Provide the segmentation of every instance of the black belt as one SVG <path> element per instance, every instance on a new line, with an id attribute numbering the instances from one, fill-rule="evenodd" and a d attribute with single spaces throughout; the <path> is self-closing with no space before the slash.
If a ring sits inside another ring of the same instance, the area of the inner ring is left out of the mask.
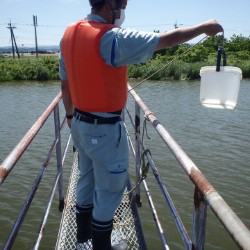
<path id="1" fill-rule="evenodd" d="M 95 115 L 88 112 L 79 110 L 80 109 L 75 108 L 75 110 L 76 112 L 88 117 L 93 117 L 100 118 L 100 116 Z M 104 112 L 102 113 L 107 113 L 112 114 L 121 115 L 122 111 L 123 110 L 118 110 L 120 111 L 108 112 Z"/>
<path id="2" fill-rule="evenodd" d="M 76 109 L 74 113 L 74 117 L 78 120 L 82 121 L 83 122 L 94 124 L 114 124 L 122 120 L 120 116 L 110 117 L 102 117 L 86 112 L 80 111 Z"/>

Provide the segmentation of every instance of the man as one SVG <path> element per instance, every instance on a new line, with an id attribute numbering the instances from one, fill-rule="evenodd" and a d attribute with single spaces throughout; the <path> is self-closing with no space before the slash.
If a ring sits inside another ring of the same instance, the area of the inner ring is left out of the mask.
<path id="1" fill-rule="evenodd" d="M 77 202 L 76 206 L 77 236 L 78 243 L 83 243 L 92 238 L 93 250 L 123 249 L 124 245 L 111 246 L 111 233 L 113 225 L 113 216 L 121 201 L 127 179 L 129 160 L 128 144 L 124 127 L 120 117 L 121 111 L 125 106 L 127 98 L 127 65 L 143 62 L 151 58 L 154 52 L 161 49 L 171 47 L 189 40 L 203 33 L 209 36 L 213 36 L 224 29 L 214 19 L 189 28 L 183 28 L 163 33 L 151 33 L 119 28 L 124 18 L 124 13 L 128 0 L 89 0 L 91 7 L 91 12 L 86 19 L 70 25 L 66 30 L 61 43 L 60 71 L 61 85 L 64 105 L 74 144 L 78 150 L 80 175 L 77 186 Z"/>

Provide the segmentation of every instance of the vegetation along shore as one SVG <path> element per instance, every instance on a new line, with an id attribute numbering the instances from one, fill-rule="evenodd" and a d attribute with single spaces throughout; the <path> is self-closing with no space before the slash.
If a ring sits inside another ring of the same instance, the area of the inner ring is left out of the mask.
<path id="1" fill-rule="evenodd" d="M 176 60 L 177 57 L 190 48 L 191 44 L 183 44 L 172 48 L 159 51 L 155 53 L 152 59 L 145 63 L 129 66 L 129 78 L 144 79 L 150 76 L 163 66 L 163 70 L 159 71 L 150 78 L 152 80 L 160 80 L 173 79 L 177 80 L 190 79 L 199 79 L 199 73 L 202 66 L 216 65 L 218 44 L 219 38 L 217 37 L 207 39 L 203 42 L 195 46 Z M 59 80 L 58 71 L 58 55 L 39 55 L 39 57 L 23 55 L 19 58 L 7 57 L 0 53 L 0 82 L 18 80 L 34 80 L 38 81 L 53 80 Z M 244 77 L 250 77 L 250 37 L 237 36 L 235 35 L 229 39 L 225 39 L 224 44 L 224 48 L 226 53 L 228 66 L 235 66 L 241 68 Z"/>

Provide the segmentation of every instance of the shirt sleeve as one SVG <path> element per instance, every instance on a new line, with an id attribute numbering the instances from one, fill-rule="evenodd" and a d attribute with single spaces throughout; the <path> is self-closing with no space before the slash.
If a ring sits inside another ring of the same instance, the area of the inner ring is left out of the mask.
<path id="1" fill-rule="evenodd" d="M 159 42 L 159 34 L 151 32 L 144 32 L 128 29 L 117 28 L 113 28 L 105 33 L 101 39 L 100 48 L 100 52 L 102 57 L 107 64 L 113 67 L 118 67 L 130 64 L 142 63 L 150 59 L 155 51 L 157 46 Z"/>
<path id="2" fill-rule="evenodd" d="M 67 80 L 67 76 L 66 69 L 63 56 L 62 53 L 61 45 L 62 47 L 62 42 L 60 42 L 60 46 L 59 61 L 59 78 L 62 80 Z"/>

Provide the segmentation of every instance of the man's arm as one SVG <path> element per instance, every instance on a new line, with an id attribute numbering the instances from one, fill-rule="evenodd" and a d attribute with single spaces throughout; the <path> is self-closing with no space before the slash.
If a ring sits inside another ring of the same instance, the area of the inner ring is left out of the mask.
<path id="1" fill-rule="evenodd" d="M 62 97 L 64 105 L 66 111 L 66 115 L 73 115 L 74 111 L 74 107 L 72 102 L 71 97 L 69 86 L 69 84 L 68 80 L 61 80 L 61 85 Z M 71 127 L 71 120 L 73 119 L 67 119 L 69 127 Z"/>
<path id="2" fill-rule="evenodd" d="M 223 32 L 223 29 L 221 25 L 215 20 L 210 20 L 205 22 L 198 25 L 186 28 L 181 28 L 175 29 L 171 31 L 163 33 L 160 33 L 160 38 L 159 43 L 156 49 L 156 50 L 160 50 L 160 49 L 172 47 L 179 44 L 186 42 L 202 34 L 205 34 L 209 36 L 213 36 L 220 32 Z"/>

